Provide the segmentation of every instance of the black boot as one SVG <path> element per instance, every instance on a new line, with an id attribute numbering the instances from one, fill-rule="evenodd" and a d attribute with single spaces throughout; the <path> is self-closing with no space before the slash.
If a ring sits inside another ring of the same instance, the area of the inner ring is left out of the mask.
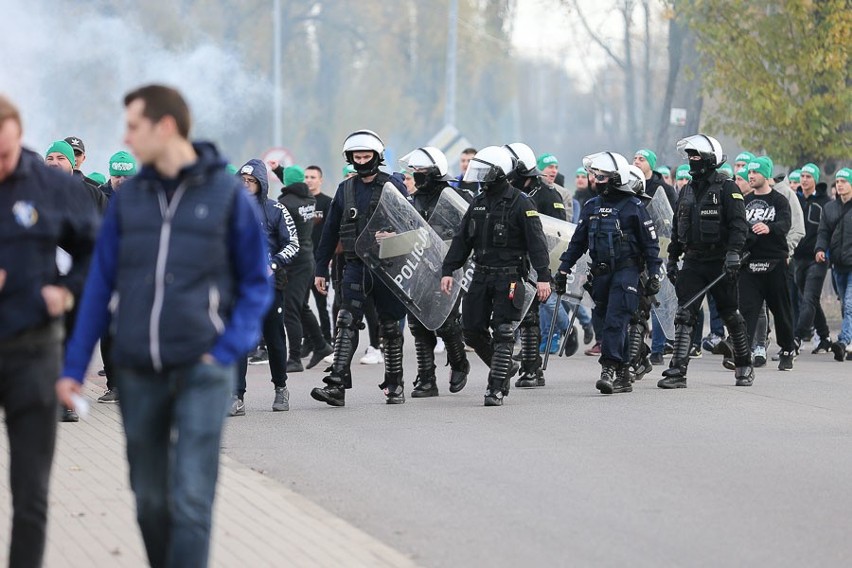
<path id="1" fill-rule="evenodd" d="M 525 317 L 520 327 L 521 341 L 520 357 L 521 367 L 521 373 L 514 386 L 521 388 L 534 388 L 545 384 L 542 369 L 542 359 L 539 352 L 539 345 L 541 341 L 541 334 L 537 310 L 532 314 L 536 307 L 534 304 Z"/>
<path id="2" fill-rule="evenodd" d="M 618 368 L 617 374 L 612 386 L 612 393 L 628 393 L 633 391 L 631 377 L 631 373 L 628 364 L 622 363 Z"/>
<path id="3" fill-rule="evenodd" d="M 439 396 L 439 392 L 437 387 L 435 375 L 434 375 L 424 377 L 419 374 L 415 380 L 414 386 L 411 392 L 411 398 L 422 398 Z"/>
<path id="4" fill-rule="evenodd" d="M 336 377 L 332 370 L 332 374 L 322 379 L 327 383 L 325 387 L 312 389 L 311 393 L 311 397 L 317 401 L 324 402 L 331 406 L 340 407 L 345 406 L 345 387 L 344 389 L 345 378 Z M 351 376 L 348 381 L 351 382 Z M 330 367 L 327 371 L 331 371 Z"/>
<path id="5" fill-rule="evenodd" d="M 615 375 L 617 371 L 617 364 L 606 362 L 602 362 L 601 374 L 600 377 L 596 383 L 596 388 L 603 394 L 613 394 L 613 386 Z"/>
<path id="6" fill-rule="evenodd" d="M 315 400 L 327 403 L 332 406 L 341 407 L 345 405 L 345 388 L 351 388 L 351 379 L 350 364 L 356 348 L 358 339 L 357 326 L 349 310 L 341 309 L 338 313 L 333 365 L 325 370 L 330 374 L 323 379 L 327 386 L 311 390 L 311 395 Z"/>
<path id="7" fill-rule="evenodd" d="M 458 369 L 452 369 L 450 375 L 450 385 L 449 389 L 451 393 L 459 393 L 466 385 L 470 369 L 469 362 L 465 359 L 462 366 Z"/>
<path id="8" fill-rule="evenodd" d="M 753 368 L 750 364 L 749 366 L 737 367 L 735 370 L 735 381 L 736 386 L 752 386 L 754 378 L 754 373 Z"/>
<path id="9" fill-rule="evenodd" d="M 664 378 L 659 381 L 657 386 L 664 389 L 687 388 L 686 378 L 687 370 L 689 362 L 689 352 L 691 344 L 692 325 L 681 323 L 676 326 L 675 340 L 672 357 L 669 368 L 662 373 Z"/>
<path id="10" fill-rule="evenodd" d="M 451 368 L 449 381 L 451 385 L 449 389 L 451 393 L 456 393 L 460 391 L 465 387 L 470 369 L 469 362 L 466 353 L 461 328 L 458 322 L 457 318 L 448 318 L 448 322 L 443 326 L 437 330 L 438 335 L 444 340 L 448 362 Z"/>
<path id="11" fill-rule="evenodd" d="M 402 367 L 403 349 L 403 339 L 401 330 L 398 321 L 381 321 L 381 332 L 385 364 L 384 382 L 379 385 L 386 397 L 387 404 L 401 404 L 405 402 L 405 398 L 403 386 L 403 371 Z"/>
<path id="12" fill-rule="evenodd" d="M 512 361 L 513 339 L 513 327 L 509 324 L 499 324 L 495 334 L 495 341 L 493 355 L 491 362 L 487 388 L 484 401 L 485 406 L 501 406 L 503 402 L 503 397 L 508 394 L 509 388 L 510 373 L 515 366 Z"/>

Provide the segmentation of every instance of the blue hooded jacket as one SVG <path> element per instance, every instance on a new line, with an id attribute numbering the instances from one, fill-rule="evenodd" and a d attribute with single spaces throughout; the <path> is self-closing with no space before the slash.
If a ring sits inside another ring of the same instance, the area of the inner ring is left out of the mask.
<path id="1" fill-rule="evenodd" d="M 109 304 L 114 293 L 118 294 L 118 306 L 112 316 L 113 357 L 125 367 L 157 371 L 196 363 L 207 352 L 223 365 L 232 364 L 254 346 L 260 333 L 260 325 L 271 299 L 271 284 L 267 275 L 267 255 L 264 236 L 259 226 L 258 213 L 239 181 L 225 170 L 225 164 L 212 144 L 194 144 L 198 160 L 181 170 L 177 179 L 164 178 L 150 166 L 144 166 L 138 175 L 128 180 L 111 200 L 101 227 L 73 335 L 67 345 L 64 375 L 82 382 L 94 345 L 105 332 L 110 321 Z"/>
<path id="2" fill-rule="evenodd" d="M 300 251 L 300 242 L 294 221 L 285 207 L 281 204 L 268 198 L 268 181 L 267 168 L 261 160 L 251 159 L 239 169 L 239 175 L 251 175 L 258 181 L 260 188 L 257 194 L 253 196 L 256 200 L 260 211 L 261 225 L 267 238 L 270 262 L 275 261 L 280 265 L 290 264 Z"/>

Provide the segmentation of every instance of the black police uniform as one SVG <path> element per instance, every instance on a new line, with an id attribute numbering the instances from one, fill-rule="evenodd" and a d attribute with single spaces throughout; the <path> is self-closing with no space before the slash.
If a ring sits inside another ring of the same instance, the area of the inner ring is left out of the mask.
<path id="1" fill-rule="evenodd" d="M 365 183 L 360 176 L 350 177 L 339 185 L 330 207 L 316 255 L 316 276 L 328 279 L 329 264 L 339 241 L 343 252 L 344 262 L 341 286 L 342 304 L 337 316 L 334 349 L 334 359 L 328 376 L 323 379 L 327 386 L 313 389 L 311 394 L 314 399 L 336 406 L 344 406 L 345 389 L 352 387 L 350 365 L 358 344 L 358 331 L 364 327 L 361 322 L 368 297 L 372 296 L 377 309 L 385 363 L 384 381 L 378 386 L 385 391 L 388 404 L 404 403 L 402 356 L 403 338 L 399 322 L 407 313 L 404 306 L 379 278 L 375 277 L 355 253 L 355 242 L 366 227 L 368 221 L 377 208 L 384 184 L 390 181 L 402 194 L 408 196 L 404 184 L 395 177 L 379 170 L 371 182 Z"/>
<path id="2" fill-rule="evenodd" d="M 546 385 L 542 369 L 542 359 L 538 349 L 541 342 L 541 333 L 539 311 L 539 300 L 535 298 L 520 325 L 521 346 L 520 357 L 521 364 L 520 375 L 514 386 L 521 388 L 529 388 Z M 540 176 L 530 178 L 519 177 L 518 181 L 532 179 L 531 183 L 522 189 L 532 200 L 539 214 L 549 216 L 563 221 L 567 220 L 565 208 L 561 194 L 552 186 L 544 183 Z"/>
<path id="3" fill-rule="evenodd" d="M 508 394 L 515 325 L 521 319 L 525 293 L 524 282 L 530 263 L 536 271 L 539 282 L 550 282 L 549 256 L 545 239 L 537 212 L 531 199 L 508 183 L 505 178 L 491 183 L 475 198 L 462 220 L 462 224 L 443 263 L 442 276 L 449 276 L 464 264 L 473 250 L 475 270 L 470 288 L 463 300 L 462 325 L 465 341 L 490 368 L 486 400 L 501 405 L 503 396 Z M 493 344 L 489 326 L 494 330 Z"/>
<path id="4" fill-rule="evenodd" d="M 629 384 L 636 380 L 641 380 L 647 373 L 652 371 L 653 367 L 649 359 L 650 349 L 645 341 L 649 334 L 650 328 L 649 324 L 654 297 L 659 290 L 661 282 L 659 277 L 659 273 L 653 274 L 649 272 L 644 258 L 640 258 L 639 293 L 639 304 L 637 309 L 631 317 L 628 328 L 626 353 L 629 375 L 629 381 L 625 382 L 621 376 L 614 384 L 614 392 L 631 392 L 633 387 Z M 652 197 L 648 195 L 644 193 L 637 195 L 645 207 Z"/>
<path id="5" fill-rule="evenodd" d="M 444 342 L 451 371 L 449 392 L 456 393 L 464 388 L 470 368 L 465 349 L 459 311 L 460 297 L 447 319 L 436 331 L 428 330 L 416 317 L 409 316 L 409 328 L 414 338 L 418 370 L 418 374 L 411 395 L 416 398 L 434 396 L 438 395 L 435 372 L 435 363 L 434 350 L 439 336 Z M 469 203 L 471 199 L 471 192 L 454 188 L 441 181 L 436 181 L 419 188 L 412 198 L 412 204 L 425 220 L 429 221 L 439 201 L 442 191 L 454 191 Z M 444 240 L 453 239 L 455 231 L 449 227 L 437 227 L 436 229 Z"/>
<path id="6" fill-rule="evenodd" d="M 723 272 L 728 271 L 728 277 L 722 279 L 709 290 L 716 303 L 720 315 L 731 337 L 738 380 L 747 385 L 753 374 L 751 367 L 751 352 L 743 317 L 738 310 L 738 299 L 736 275 L 748 230 L 743 197 L 736 184 L 724 174 L 712 169 L 703 173 L 694 172 L 692 180 L 682 189 L 676 205 L 672 229 L 673 236 L 668 248 L 668 274 L 675 284 L 679 305 L 683 305 Z M 663 374 L 665 378 L 657 383 L 660 388 L 685 388 L 692 332 L 703 298 L 698 298 L 688 309 L 679 308 L 675 317 L 675 345 L 670 367 Z M 684 256 L 683 266 L 679 271 L 676 263 Z M 725 261 L 730 252 L 731 264 Z"/>
<path id="7" fill-rule="evenodd" d="M 613 393 L 613 379 L 616 372 L 629 383 L 627 372 L 628 356 L 626 345 L 628 326 L 640 303 L 639 275 L 646 264 L 651 274 L 658 274 L 660 269 L 659 246 L 654 224 L 640 200 L 631 191 L 610 190 L 588 201 L 583 208 L 577 228 L 568 247 L 561 257 L 560 272 L 568 272 L 588 249 L 591 259 L 593 277 L 591 295 L 594 302 L 596 315 L 603 321 L 600 362 L 602 366 L 601 378 L 595 386 L 605 394 Z"/>

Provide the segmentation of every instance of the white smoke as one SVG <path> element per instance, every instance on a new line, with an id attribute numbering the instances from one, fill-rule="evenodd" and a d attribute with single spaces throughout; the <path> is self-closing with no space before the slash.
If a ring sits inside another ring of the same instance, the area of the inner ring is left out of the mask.
<path id="1" fill-rule="evenodd" d="M 210 42 L 189 46 L 178 51 L 166 49 L 161 42 L 132 21 L 96 13 L 81 3 L 58 0 L 2 0 L 0 35 L 0 90 L 16 103 L 23 115 L 26 145 L 40 154 L 54 141 L 69 136 L 78 136 L 86 143 L 87 157 L 83 172 L 97 171 L 107 174 L 108 159 L 114 152 L 123 149 L 123 96 L 133 88 L 150 83 L 162 83 L 178 88 L 188 100 L 193 118 L 192 138 L 213 140 L 226 155 L 236 151 L 247 135 L 244 131 L 245 124 L 268 115 L 272 100 L 272 89 L 268 79 L 248 73 L 233 46 L 214 45 Z"/>

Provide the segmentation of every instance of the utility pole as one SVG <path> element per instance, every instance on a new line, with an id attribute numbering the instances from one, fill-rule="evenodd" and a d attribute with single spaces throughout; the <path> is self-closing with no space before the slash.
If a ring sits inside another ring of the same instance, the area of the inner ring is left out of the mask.
<path id="1" fill-rule="evenodd" d="M 445 108 L 444 121 L 445 125 L 451 125 L 455 126 L 456 118 L 456 102 L 457 38 L 458 0 L 450 0 L 449 5 L 449 17 L 447 51 Z"/>
<path id="2" fill-rule="evenodd" d="M 281 68 L 282 35 L 281 8 L 281 0 L 274 0 L 273 9 L 273 31 L 274 35 L 273 48 L 273 94 L 274 98 L 273 103 L 273 134 L 272 147 L 279 147 L 283 144 L 282 121 L 282 72 Z"/>

